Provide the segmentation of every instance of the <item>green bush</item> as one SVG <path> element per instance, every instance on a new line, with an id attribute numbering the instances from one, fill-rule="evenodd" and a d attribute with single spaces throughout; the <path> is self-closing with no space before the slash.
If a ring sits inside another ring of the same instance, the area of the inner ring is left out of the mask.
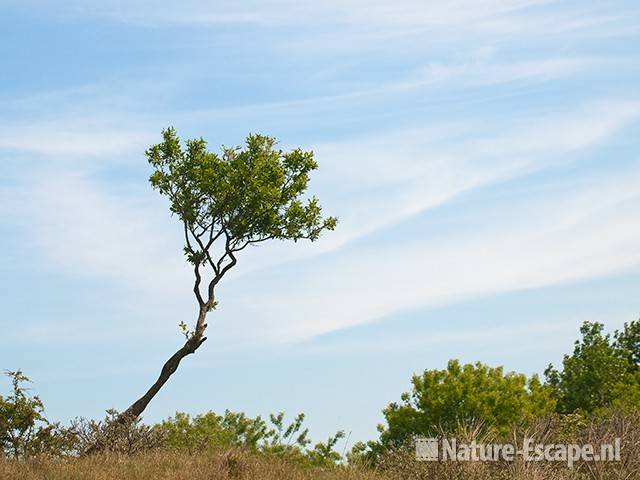
<path id="1" fill-rule="evenodd" d="M 450 360 L 445 370 L 427 370 L 412 378 L 413 391 L 402 394 L 400 403 L 391 403 L 383 411 L 388 426 L 381 429 L 381 443 L 392 445 L 400 445 L 413 435 L 431 435 L 441 431 L 453 431 L 461 424 L 480 423 L 501 433 L 509 430 L 514 423 L 544 415 L 554 410 L 554 403 L 551 390 L 543 386 L 536 375 L 529 379 L 524 375 L 511 372 L 505 373 L 501 367 L 493 368 L 479 363 L 462 365 L 456 360 Z"/>
<path id="2" fill-rule="evenodd" d="M 239 448 L 252 451 L 263 455 L 282 457 L 297 463 L 324 466 L 333 465 L 341 460 L 341 455 L 333 450 L 337 443 L 344 435 L 343 431 L 338 432 L 324 443 L 317 443 L 313 449 L 309 449 L 308 429 L 303 427 L 305 417 L 303 413 L 298 414 L 290 424 L 285 424 L 285 413 L 271 414 L 268 423 L 259 416 L 253 418 L 241 413 L 232 412 L 227 410 L 222 416 L 212 412 L 194 416 L 179 412 L 159 425 L 164 435 L 164 445 L 172 449 L 194 452 L 212 450 L 222 450 L 232 448 Z"/>
<path id="3" fill-rule="evenodd" d="M 0 394 L 0 454 L 18 459 L 24 459 L 39 454 L 63 455 L 70 447 L 73 441 L 72 436 L 67 429 L 61 428 L 58 424 L 49 422 L 44 415 L 44 406 L 39 397 L 29 395 L 28 391 L 23 385 L 30 380 L 18 369 L 17 371 L 7 371 L 6 375 L 11 378 L 12 390 L 8 396 L 4 397 Z"/>

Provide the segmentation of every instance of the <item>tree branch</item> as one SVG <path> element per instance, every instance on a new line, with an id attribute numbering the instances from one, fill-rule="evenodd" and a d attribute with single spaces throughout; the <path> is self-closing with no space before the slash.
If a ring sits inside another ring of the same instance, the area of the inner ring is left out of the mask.
<path id="1" fill-rule="evenodd" d="M 205 303 L 200 292 L 201 276 L 199 269 L 199 263 L 194 261 L 194 270 L 195 280 L 193 290 L 199 305 L 201 308 Z M 184 227 L 184 231 L 186 243 L 189 250 L 193 252 L 190 240 L 189 239 L 187 223 L 183 221 Z"/>
<path id="2" fill-rule="evenodd" d="M 189 230 L 194 237 L 198 244 L 201 250 L 205 255 L 207 261 L 214 271 L 216 275 L 219 273 L 219 269 L 213 261 L 210 254 L 210 249 L 213 244 L 220 236 L 223 232 L 222 228 L 216 235 L 213 234 L 214 230 L 213 226 L 213 222 L 210 228 L 209 242 L 205 245 L 200 238 L 200 236 L 195 233 L 192 228 L 189 227 Z M 205 233 L 204 230 L 201 235 Z"/>
<path id="3" fill-rule="evenodd" d="M 223 277 L 232 267 L 236 265 L 237 261 L 233 251 L 230 247 L 231 238 L 225 229 L 225 235 L 225 253 L 218 262 L 218 266 L 219 272 L 212 280 L 209 284 L 208 291 L 208 299 L 207 303 L 210 305 L 213 305 L 214 299 L 214 291 L 215 287 Z M 229 263 L 222 268 L 222 263 L 227 256 L 232 260 Z"/>
<path id="4" fill-rule="evenodd" d="M 242 250 L 248 246 L 249 245 L 260 243 L 269 240 L 276 238 L 272 235 L 268 235 L 270 236 L 263 237 L 259 239 L 255 240 L 249 240 L 244 243 L 241 247 L 233 248 L 233 252 L 237 252 Z"/>

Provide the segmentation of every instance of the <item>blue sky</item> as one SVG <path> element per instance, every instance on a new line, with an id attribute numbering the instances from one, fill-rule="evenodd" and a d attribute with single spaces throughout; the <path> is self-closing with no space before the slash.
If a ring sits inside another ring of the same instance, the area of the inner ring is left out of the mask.
<path id="1" fill-rule="evenodd" d="M 299 146 L 314 150 L 320 167 L 310 186 L 329 214 L 340 216 L 339 229 L 313 244 L 267 245 L 248 251 L 220 289 L 220 306 L 209 323 L 209 342 L 187 360 L 147 410 L 146 420 L 156 421 L 177 411 L 244 410 L 251 414 L 305 411 L 315 439 L 340 429 L 353 432 L 350 441 L 373 438 L 382 408 L 408 388 L 411 373 L 444 366 L 449 358 L 485 362 L 528 373 L 539 372 L 570 350 L 582 320 L 599 320 L 612 329 L 638 317 L 640 280 L 640 55 L 640 7 L 634 2 L 511 0 L 293 2 L 288 0 L 249 2 L 117 0 L 0 1 L 0 236 L 1 368 L 26 370 L 54 419 L 100 415 L 107 407 L 124 408 L 150 385 L 162 363 L 182 343 L 178 323 L 191 321 L 195 313 L 190 274 L 181 254 L 180 229 L 164 201 L 149 186 L 144 150 L 170 124 L 185 138 L 203 136 L 213 149 L 241 143 L 249 131 L 275 135 L 284 148 Z"/>

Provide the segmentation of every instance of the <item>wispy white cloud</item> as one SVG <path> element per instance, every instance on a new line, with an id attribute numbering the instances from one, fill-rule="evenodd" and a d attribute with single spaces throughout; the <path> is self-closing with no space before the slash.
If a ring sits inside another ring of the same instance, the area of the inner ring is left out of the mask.
<path id="1" fill-rule="evenodd" d="M 450 82 L 457 82 L 453 85 L 464 87 L 502 84 L 522 80 L 547 80 L 565 76 L 609 63 L 601 59 L 591 58 L 576 58 L 566 57 L 537 60 L 519 61 L 508 63 L 493 63 L 487 58 L 477 58 L 470 62 L 450 65 L 433 63 L 422 69 L 424 80 L 413 83 L 408 83 L 407 86 L 415 86 L 441 84 L 452 86 Z"/>
<path id="2" fill-rule="evenodd" d="M 544 10 L 546 6 L 561 3 L 553 0 L 485 0 L 481 2 L 470 0 L 459 0 L 447 2 L 406 0 L 390 3 L 383 0 L 352 0 L 348 2 L 333 0 L 312 3 L 287 0 L 252 1 L 240 3 L 224 0 L 213 2 L 202 0 L 185 0 L 179 4 L 146 0 L 106 0 L 99 2 L 91 1 L 69 0 L 60 5 L 39 0 L 23 0 L 20 4 L 50 9 L 60 15 L 104 17 L 119 21 L 144 25 L 199 24 L 241 23 L 276 25 L 296 23 L 325 22 L 338 24 L 375 26 L 379 34 L 387 34 L 391 31 L 419 29 L 470 31 L 509 33 L 547 28 L 577 29 L 594 24 L 592 16 L 584 15 L 582 21 L 576 21 L 575 16 L 559 14 L 556 8 L 555 16 Z M 589 13 L 589 9 L 582 8 L 582 14 Z"/>
<path id="3" fill-rule="evenodd" d="M 417 2 L 413 0 L 403 0 L 392 6 L 382 1 L 364 2 L 357 0 L 345 3 L 332 0 L 318 4 L 303 4 L 289 0 L 271 0 L 267 2 L 250 1 L 240 4 L 227 0 L 212 2 L 201 0 L 186 0 L 179 5 L 168 2 L 155 2 L 148 0 L 132 0 L 125 2 L 118 0 L 108 0 L 100 2 L 89 2 L 77 0 L 64 1 L 64 6 L 58 5 L 60 13 L 67 14 L 91 16 L 105 16 L 125 21 L 163 21 L 167 23 L 184 22 L 217 22 L 276 21 L 286 19 L 299 19 L 314 14 L 322 16 L 340 14 L 345 18 L 367 18 L 381 22 L 395 24 L 450 24 L 472 19 L 474 12 L 483 11 L 483 17 L 507 13 L 523 8 L 548 3 L 543 1 L 526 1 L 510 0 L 505 2 L 485 1 L 481 6 L 476 2 L 462 1 L 449 3 L 445 5 L 437 2 Z M 23 2 L 4 0 L 5 5 L 17 4 L 38 5 L 45 6 L 46 2 L 38 0 L 27 0 Z M 55 3 L 47 3 L 51 8 Z"/>
<path id="4" fill-rule="evenodd" d="M 10 208 L 14 216 L 21 219 L 30 246 L 40 252 L 55 269 L 88 278 L 105 278 L 138 292 L 146 292 L 153 296 L 160 297 L 174 291 L 176 284 L 188 284 L 190 275 L 180 254 L 181 240 L 176 229 L 168 228 L 171 223 L 165 210 L 154 203 L 155 197 L 144 195 L 126 185 L 112 189 L 81 174 L 44 169 L 16 188 Z"/>
<path id="5" fill-rule="evenodd" d="M 61 124 L 57 121 L 36 122 L 32 124 L 13 125 L 2 130 L 0 134 L 0 149 L 12 151 L 34 153 L 51 157 L 94 157 L 129 153 L 133 151 L 143 151 L 153 138 L 149 131 L 141 128 L 135 129 L 124 129 L 113 126 L 96 125 L 94 121 L 88 119 L 82 122 L 77 119 L 73 119 L 74 124 Z"/>
<path id="6" fill-rule="evenodd" d="M 316 146 L 317 156 L 323 160 L 320 189 L 330 198 L 328 209 L 338 212 L 342 219 L 341 231 L 326 240 L 327 248 L 336 247 L 372 231 L 390 225 L 430 208 L 443 204 L 461 193 L 496 182 L 502 181 L 570 161 L 573 154 L 601 143 L 623 127 L 640 119 L 640 102 L 608 101 L 586 105 L 575 112 L 525 119 L 504 130 L 487 132 L 484 125 L 454 125 L 427 127 L 341 143 Z"/>
<path id="7" fill-rule="evenodd" d="M 163 90 L 165 96 L 178 93 L 179 78 L 171 82 L 166 78 L 158 83 L 138 80 L 105 82 L 2 100 L 6 125 L 0 135 L 0 149 L 18 152 L 29 152 L 51 157 L 88 157 L 111 156 L 111 162 L 117 155 L 141 152 L 157 136 L 158 118 L 165 117 L 186 124 L 211 120 L 215 118 L 277 115 L 287 122 L 301 109 L 310 114 L 316 111 L 325 112 L 329 109 L 342 109 L 348 106 L 380 101 L 388 101 L 396 96 L 413 95 L 424 89 L 447 87 L 461 88 L 486 85 L 503 84 L 519 80 L 551 79 L 573 74 L 603 65 L 606 61 L 595 58 L 560 58 L 499 64 L 490 61 L 490 54 L 477 54 L 472 62 L 455 64 L 430 64 L 406 78 L 381 84 L 377 86 L 332 95 L 229 107 L 168 113 L 164 112 L 142 114 L 131 111 L 131 107 Z M 43 107 L 50 113 L 42 114 Z"/>
<path id="8" fill-rule="evenodd" d="M 352 248 L 309 264 L 294 282 L 279 292 L 271 287 L 266 294 L 245 294 L 237 289 L 229 301 L 230 317 L 242 320 L 242 329 L 259 338 L 271 337 L 272 341 L 291 341 L 361 324 L 402 312 L 454 302 L 471 297 L 565 283 L 640 267 L 640 228 L 635 215 L 640 205 L 640 194 L 637 189 L 640 174 L 635 170 L 603 177 L 577 185 L 573 184 L 533 201 L 509 199 L 509 203 L 482 212 L 482 216 L 471 220 L 465 217 L 458 233 L 417 240 L 396 239 L 376 248 Z M 521 221 L 504 223 L 497 219 L 522 215 Z M 232 334 L 243 335 L 234 329 Z"/>
<path id="9" fill-rule="evenodd" d="M 439 325 L 438 328 L 425 334 L 407 334 L 388 332 L 383 336 L 366 337 L 362 338 L 340 339 L 329 341 L 321 337 L 302 343 L 306 351 L 324 353 L 337 352 L 372 352 L 381 353 L 404 352 L 416 350 L 432 349 L 442 345 L 477 345 L 481 343 L 484 348 L 492 346 L 499 346 L 503 348 L 506 343 L 517 343 L 520 350 L 522 340 L 526 338 L 526 342 L 531 345 L 534 339 L 549 342 L 549 338 L 560 337 L 562 346 L 566 345 L 566 338 L 572 338 L 584 319 L 575 319 L 568 321 L 554 322 L 520 323 L 479 328 L 474 326 L 466 328 L 449 328 L 445 325 Z"/>

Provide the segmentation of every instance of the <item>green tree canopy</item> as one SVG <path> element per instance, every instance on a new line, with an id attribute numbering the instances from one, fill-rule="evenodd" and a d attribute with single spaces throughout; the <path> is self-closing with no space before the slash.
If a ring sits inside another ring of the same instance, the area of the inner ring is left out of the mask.
<path id="1" fill-rule="evenodd" d="M 640 322 L 636 321 L 624 325 L 622 331 L 616 331 L 613 336 L 604 333 L 603 324 L 595 322 L 585 322 L 580 329 L 582 337 L 574 343 L 573 354 L 564 356 L 561 371 L 550 365 L 545 372 L 548 384 L 554 388 L 557 399 L 557 408 L 559 413 L 593 413 L 599 409 L 615 406 L 638 406 L 640 398 L 640 374 L 639 370 L 640 348 Z"/>
<path id="2" fill-rule="evenodd" d="M 245 147 L 223 148 L 221 154 L 210 152 L 204 139 L 187 140 L 184 148 L 173 127 L 163 131 L 163 142 L 149 148 L 146 153 L 150 164 L 154 170 L 150 177 L 152 186 L 169 198 L 171 212 L 177 215 L 183 225 L 185 241 L 184 251 L 188 261 L 194 266 L 196 279 L 194 289 L 199 305 L 211 309 L 215 307 L 214 288 L 227 271 L 236 264 L 236 254 L 247 247 L 272 239 L 297 241 L 301 239 L 316 240 L 323 230 L 333 230 L 338 222 L 335 217 L 323 218 L 318 200 L 314 197 L 303 200 L 309 181 L 309 174 L 318 167 L 312 152 L 295 149 L 287 152 L 277 149 L 275 138 L 261 135 L 248 135 Z M 202 296 L 200 289 L 203 272 L 209 268 L 212 278 L 207 287 L 207 296 Z M 196 324 L 195 336 L 200 333 Z"/>
<path id="3" fill-rule="evenodd" d="M 383 411 L 387 424 L 387 428 L 381 428 L 381 443 L 391 445 L 400 444 L 415 435 L 427 435 L 434 434 L 441 430 L 453 432 L 459 425 L 479 422 L 502 433 L 519 421 L 541 415 L 553 410 L 554 403 L 551 395 L 551 391 L 542 385 L 537 376 L 528 379 L 525 375 L 511 372 L 505 373 L 502 367 L 493 368 L 480 363 L 462 365 L 456 360 L 451 360 L 444 370 L 425 370 L 422 374 L 412 377 L 413 390 L 402 394 L 400 403 L 392 403 Z"/>

